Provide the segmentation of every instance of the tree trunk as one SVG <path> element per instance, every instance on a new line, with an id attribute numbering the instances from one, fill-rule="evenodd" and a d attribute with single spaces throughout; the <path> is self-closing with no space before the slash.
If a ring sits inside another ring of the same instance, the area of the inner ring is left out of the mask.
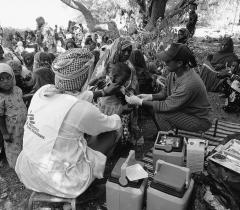
<path id="1" fill-rule="evenodd" d="M 90 10 L 89 10 L 78 0 L 60 0 L 64 3 L 70 7 L 79 11 L 82 13 L 86 21 L 89 32 L 103 31 L 107 33 L 110 37 L 112 39 L 119 37 L 119 32 L 115 23 L 115 22 L 112 21 L 108 22 L 100 22 L 95 18 L 93 16 Z"/>
<path id="2" fill-rule="evenodd" d="M 148 23 L 146 27 L 146 30 L 151 31 L 153 30 L 156 25 L 157 20 L 161 17 L 163 20 L 165 11 L 166 8 L 166 5 L 168 0 L 152 0 L 150 8 L 150 18 Z"/>

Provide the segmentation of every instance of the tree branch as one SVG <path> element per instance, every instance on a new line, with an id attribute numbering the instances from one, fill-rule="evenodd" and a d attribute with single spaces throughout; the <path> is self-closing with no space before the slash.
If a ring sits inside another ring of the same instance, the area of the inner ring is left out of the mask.
<path id="1" fill-rule="evenodd" d="M 107 22 L 101 22 L 95 18 L 93 16 L 90 10 L 85 6 L 84 7 L 84 2 L 86 3 L 87 0 L 60 0 L 64 3 L 70 7 L 79 11 L 82 13 L 86 21 L 87 25 L 88 28 L 90 32 L 94 32 L 99 31 L 109 32 L 109 37 L 113 39 L 118 38 L 119 36 L 119 32 L 115 22 L 111 21 Z"/>
<path id="2" fill-rule="evenodd" d="M 170 11 L 162 21 L 161 26 L 160 28 L 164 28 L 167 24 L 168 26 L 168 21 L 175 16 L 179 14 L 186 9 L 191 2 L 195 2 L 195 0 L 181 0 L 175 7 L 174 9 Z"/>
<path id="3" fill-rule="evenodd" d="M 87 25 L 87 27 L 88 27 L 90 31 L 92 31 L 97 23 L 99 23 L 99 21 L 94 18 L 91 13 L 80 1 L 74 0 L 60 0 L 64 3 L 70 7 L 79 11 L 82 13 L 86 21 Z"/>

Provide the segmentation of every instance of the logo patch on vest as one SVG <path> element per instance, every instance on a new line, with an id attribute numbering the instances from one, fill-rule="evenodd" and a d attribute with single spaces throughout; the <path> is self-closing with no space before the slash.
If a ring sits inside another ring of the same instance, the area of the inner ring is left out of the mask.
<path id="1" fill-rule="evenodd" d="M 39 137 L 43 139 L 45 139 L 45 138 L 44 136 L 40 134 L 39 129 L 35 126 L 33 125 L 35 125 L 34 114 L 31 113 L 31 110 L 30 112 L 27 116 L 27 120 L 26 125 L 29 130 Z"/>

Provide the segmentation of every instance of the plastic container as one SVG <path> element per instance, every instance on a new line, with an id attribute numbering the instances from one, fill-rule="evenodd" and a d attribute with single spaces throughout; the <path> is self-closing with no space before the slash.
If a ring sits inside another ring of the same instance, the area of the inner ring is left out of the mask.
<path id="1" fill-rule="evenodd" d="M 181 166 L 184 166 L 185 148 L 185 146 L 184 137 L 175 135 L 167 135 L 162 133 L 164 132 L 158 132 L 158 134 L 154 145 L 153 154 L 153 166 L 155 170 L 156 163 L 158 159 L 163 160 L 170 163 Z"/>
<path id="2" fill-rule="evenodd" d="M 158 160 L 156 164 L 156 168 L 155 175 L 152 182 L 147 191 L 147 210 L 186 210 L 188 202 L 192 192 L 194 184 L 194 181 L 190 177 L 190 171 L 188 168 L 182 167 L 160 160 Z"/>
<path id="3" fill-rule="evenodd" d="M 126 176 L 126 168 L 131 165 L 133 165 L 137 163 L 135 159 L 135 151 L 131 150 L 127 159 L 121 157 L 115 166 L 111 174 L 111 176 L 108 180 L 106 184 L 106 193 L 107 209 L 110 210 L 142 210 L 143 204 L 143 199 L 145 190 L 147 183 L 147 179 L 144 179 L 132 182 L 129 181 Z"/>

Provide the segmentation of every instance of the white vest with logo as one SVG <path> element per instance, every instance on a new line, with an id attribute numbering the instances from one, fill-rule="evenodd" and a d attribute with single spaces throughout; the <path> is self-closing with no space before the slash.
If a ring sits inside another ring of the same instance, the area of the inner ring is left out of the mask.
<path id="1" fill-rule="evenodd" d="M 48 86 L 44 86 L 33 96 L 30 107 L 29 107 L 27 120 L 25 124 L 24 131 L 24 137 L 23 146 L 25 154 L 30 157 L 32 162 L 36 163 L 49 170 L 51 170 L 53 162 L 51 160 L 51 155 L 53 147 L 58 136 L 59 131 L 65 117 L 74 104 L 79 100 L 71 95 L 63 94 L 57 94 L 53 96 L 49 97 L 45 97 L 40 95 Z"/>
<path id="2" fill-rule="evenodd" d="M 19 155 L 15 169 L 20 179 L 25 185 L 26 187 L 35 191 L 42 192 L 62 197 L 75 197 L 84 192 L 94 179 L 95 171 L 92 161 L 88 160 L 95 158 L 91 154 L 97 154 L 100 152 L 94 151 L 87 147 L 86 141 L 83 137 L 83 135 L 72 139 L 66 139 L 66 147 L 67 145 L 67 141 L 76 141 L 75 145 L 80 149 L 78 154 L 79 160 L 76 161 L 68 157 L 61 157 L 61 160 L 57 159 L 53 154 L 53 149 L 58 137 L 59 132 L 64 119 L 70 110 L 78 100 L 76 97 L 65 94 L 56 94 L 46 98 L 42 93 L 51 86 L 47 85 L 38 90 L 33 97 L 29 108 L 27 120 L 24 129 L 23 151 Z M 105 156 L 103 161 L 100 157 L 103 167 L 105 164 Z M 100 156 L 104 156 L 102 153 Z"/>

